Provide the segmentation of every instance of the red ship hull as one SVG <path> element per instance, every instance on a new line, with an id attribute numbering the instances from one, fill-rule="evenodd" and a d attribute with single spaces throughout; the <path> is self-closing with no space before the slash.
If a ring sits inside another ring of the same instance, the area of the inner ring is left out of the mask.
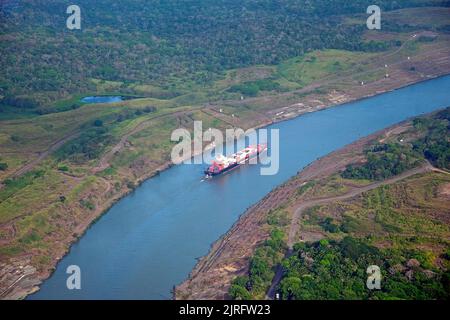
<path id="1" fill-rule="evenodd" d="M 209 167 L 203 172 L 209 177 L 220 175 L 229 171 L 253 159 L 261 154 L 267 150 L 267 145 L 259 145 L 255 146 L 250 146 L 229 157 L 225 157 L 220 155 L 214 160 L 210 167 Z"/>

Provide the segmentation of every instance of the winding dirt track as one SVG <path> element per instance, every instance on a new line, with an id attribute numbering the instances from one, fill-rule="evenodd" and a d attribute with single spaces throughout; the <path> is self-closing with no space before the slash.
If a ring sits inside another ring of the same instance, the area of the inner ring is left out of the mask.
<path id="1" fill-rule="evenodd" d="M 30 171 L 38 164 L 50 154 L 58 149 L 63 145 L 70 140 L 75 138 L 81 133 L 80 131 L 76 131 L 69 134 L 53 143 L 48 149 L 40 153 L 39 154 L 37 158 L 29 162 L 11 174 L 10 177 L 15 178 L 20 176 Z"/>
<path id="2" fill-rule="evenodd" d="M 298 206 L 297 206 L 293 215 L 287 243 L 288 247 L 286 257 L 289 257 L 293 251 L 293 246 L 296 242 L 296 236 L 298 232 L 301 215 L 304 210 L 318 205 L 322 205 L 330 202 L 339 201 L 350 199 L 365 192 L 367 192 L 381 186 L 392 184 L 414 175 L 431 171 L 434 171 L 448 174 L 448 172 L 435 168 L 428 161 L 422 165 L 416 168 L 406 171 L 399 175 L 382 181 L 373 183 L 366 186 L 355 188 L 343 195 L 332 197 L 313 199 L 303 202 Z M 283 268 L 279 265 L 266 296 L 266 299 L 274 299 L 276 288 L 281 280 L 283 273 Z"/>
<path id="3" fill-rule="evenodd" d="M 310 92 L 315 89 L 347 80 L 357 75 L 367 74 L 379 70 L 384 69 L 384 60 L 389 57 L 394 56 L 400 52 L 407 44 L 415 39 L 423 33 L 422 32 L 413 34 L 396 50 L 375 58 L 374 63 L 374 67 L 357 73 L 351 72 L 347 72 L 338 77 L 333 75 L 327 76 L 303 88 L 285 93 L 277 93 L 277 97 Z M 204 111 L 212 106 L 205 105 L 199 108 L 194 108 L 187 111 L 177 111 L 167 114 L 159 115 L 142 122 L 125 134 L 115 146 L 101 158 L 97 166 L 92 168 L 92 172 L 96 173 L 105 169 L 109 166 L 109 163 L 115 154 L 124 148 L 130 136 L 145 128 L 149 122 L 158 118 L 183 114 L 199 109 Z M 45 151 L 40 153 L 36 159 L 32 160 L 9 175 L 9 177 L 16 178 L 32 170 L 44 159 L 63 145 L 70 140 L 76 138 L 82 131 L 75 131 L 56 141 Z M 239 105 L 272 97 L 269 95 L 261 97 L 248 98 L 243 101 L 229 100 L 222 101 L 222 104 Z M 391 63 L 390 66 L 399 65 L 405 62 L 402 60 Z M 415 58 L 428 55 L 424 53 L 415 56 Z M 220 119 L 232 125 L 235 125 L 225 119 Z M 273 119 L 264 114 L 272 123 Z M 204 113 L 211 115 L 208 111 Z M 2 187 L 0 182 L 0 188 Z"/>
<path id="4" fill-rule="evenodd" d="M 342 82 L 342 81 L 350 79 L 356 76 L 360 76 L 371 73 L 376 71 L 385 69 L 383 61 L 387 58 L 395 55 L 402 51 L 407 44 L 412 41 L 416 39 L 416 37 L 422 35 L 424 33 L 422 32 L 410 35 L 408 39 L 402 43 L 402 44 L 399 48 L 392 52 L 389 52 L 378 57 L 375 57 L 373 61 L 374 67 L 360 72 L 356 72 L 352 71 L 342 73 L 338 78 L 333 74 L 322 78 L 300 89 L 295 90 L 284 93 L 277 93 L 276 96 L 288 96 L 294 94 L 301 94 L 310 92 L 321 87 Z M 224 101 L 224 103 L 232 104 L 235 103 L 236 105 L 247 104 L 247 103 L 257 101 L 271 97 L 271 95 L 261 97 L 247 98 L 243 101 L 238 101 L 232 100 Z M 390 66 L 400 65 L 405 62 L 402 60 L 391 63 Z M 414 56 L 417 57 L 415 58 L 426 55 L 426 53 Z"/>

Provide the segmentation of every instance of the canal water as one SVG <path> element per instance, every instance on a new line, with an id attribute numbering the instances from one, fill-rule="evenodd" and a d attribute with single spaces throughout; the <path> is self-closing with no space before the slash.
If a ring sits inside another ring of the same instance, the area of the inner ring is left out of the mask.
<path id="1" fill-rule="evenodd" d="M 117 203 L 87 231 L 80 241 L 72 246 L 69 254 L 59 263 L 55 272 L 30 299 L 170 299 L 173 286 L 183 281 L 194 266 L 197 258 L 206 254 L 212 243 L 225 233 L 246 209 L 261 199 L 270 191 L 313 161 L 362 137 L 411 117 L 430 112 L 450 105 L 450 75 L 424 82 L 381 95 L 306 115 L 267 127 L 279 129 L 280 141 L 280 171 L 274 176 L 261 176 L 259 166 L 243 166 L 227 174 L 207 181 L 203 181 L 203 165 L 182 165 L 176 166 L 145 182 L 131 194 Z M 78 265 L 81 270 L 81 290 L 68 290 L 66 286 L 66 270 L 69 265 Z"/>

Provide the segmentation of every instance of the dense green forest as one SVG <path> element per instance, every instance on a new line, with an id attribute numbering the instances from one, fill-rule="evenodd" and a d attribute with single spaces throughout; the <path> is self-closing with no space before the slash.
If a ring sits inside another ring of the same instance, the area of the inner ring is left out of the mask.
<path id="1" fill-rule="evenodd" d="M 306 300 L 326 299 L 330 300 L 347 299 L 410 299 L 414 300 L 429 299 L 450 299 L 450 272 L 448 271 L 438 276 L 431 269 L 435 269 L 427 260 L 427 256 L 419 250 L 400 249 L 392 249 L 380 250 L 372 245 L 365 239 L 359 239 L 348 236 L 340 241 L 329 241 L 325 239 L 311 243 L 297 243 L 290 257 L 282 259 L 282 253 L 285 246 L 281 239 L 282 234 L 278 231 L 274 231 L 269 240 L 257 249 L 251 260 L 248 275 L 235 278 L 229 290 L 229 294 L 233 299 L 244 300 L 264 297 L 265 293 L 269 287 L 275 274 L 275 267 L 281 262 L 284 271 L 282 280 L 279 285 L 280 298 L 289 300 L 293 299 Z M 389 270 L 382 273 L 383 285 L 383 290 L 367 290 L 366 285 L 367 276 L 366 271 L 368 265 L 377 265 L 383 270 Z M 450 260 L 450 252 L 444 255 L 444 259 Z"/>
<path id="2" fill-rule="evenodd" d="M 416 166 L 421 159 L 419 154 L 416 153 L 408 146 L 401 145 L 397 143 L 393 143 L 389 144 L 383 144 L 374 146 L 371 150 L 367 151 L 367 161 L 363 166 L 352 165 L 348 166 L 342 174 L 342 177 L 352 179 L 359 179 L 382 180 L 401 173 Z"/>
<path id="3" fill-rule="evenodd" d="M 306 244 L 301 242 L 295 246 L 293 255 L 282 262 L 286 274 L 280 284 L 280 289 L 283 299 L 300 299 L 304 300 L 315 299 L 411 299 L 415 300 L 428 299 L 448 299 L 450 292 L 450 273 L 447 272 L 438 277 L 430 277 L 430 271 L 425 271 L 423 263 L 424 260 L 420 252 L 400 252 L 396 250 L 380 250 L 368 244 L 363 240 L 359 240 L 351 237 L 347 237 L 339 242 L 323 240 L 318 242 Z M 377 265 L 381 269 L 390 271 L 382 273 L 383 290 L 367 290 L 365 285 L 367 277 L 366 268 L 370 265 Z M 417 257 L 406 261 L 402 261 L 406 255 Z M 409 278 L 404 274 L 415 274 Z"/>
<path id="4" fill-rule="evenodd" d="M 222 76 L 224 70 L 260 64 L 276 64 L 285 59 L 318 49 L 333 48 L 339 49 L 375 51 L 386 49 L 393 44 L 389 42 L 363 42 L 361 37 L 366 25 L 344 23 L 345 14 L 365 14 L 366 8 L 374 1 L 319 0 L 315 1 L 299 0 L 207 0 L 167 1 L 151 0 L 118 1 L 102 0 L 93 1 L 83 0 L 77 1 L 82 13 L 82 29 L 71 31 L 66 28 L 66 8 L 71 2 L 63 0 L 8 0 L 0 2 L 0 62 L 2 69 L 0 76 L 0 95 L 3 99 L 2 104 L 27 109 L 38 108 L 75 93 L 93 92 L 96 88 L 91 79 L 114 81 L 118 83 L 117 91 L 132 93 L 129 83 L 150 83 L 171 92 L 187 88 L 191 85 L 205 85 Z M 449 1 L 416 0 L 400 1 L 381 0 L 376 2 L 385 10 L 416 6 L 449 6 Z M 253 84 L 232 90 L 254 93 L 267 83 Z M 389 24 L 389 28 L 393 30 L 406 27 Z"/>
<path id="5" fill-rule="evenodd" d="M 251 259 L 248 276 L 241 276 L 236 278 L 233 282 L 229 290 L 230 296 L 234 299 L 250 300 L 253 297 L 264 297 L 267 290 L 270 285 L 275 274 L 274 267 L 281 262 L 286 248 L 283 239 L 284 235 L 282 231 L 274 228 L 271 233 L 270 239 L 256 249 L 255 253 Z"/>
<path id="6" fill-rule="evenodd" d="M 435 119 L 423 118 L 418 118 L 414 120 L 414 127 L 418 130 L 426 131 L 426 133 L 422 138 L 418 139 L 413 142 L 413 149 L 418 152 L 422 153 L 433 165 L 440 168 L 450 170 L 450 143 L 449 139 L 450 135 L 450 108 L 448 108 L 438 113 Z"/>
<path id="7" fill-rule="evenodd" d="M 409 143 L 402 144 L 398 143 L 378 144 L 366 151 L 367 162 L 363 165 L 350 165 L 342 173 L 342 178 L 359 179 L 382 180 L 399 174 L 414 167 L 425 158 L 429 160 L 434 166 L 444 169 L 450 169 L 450 109 L 448 108 L 439 112 L 435 118 L 417 118 L 413 121 L 414 129 L 421 133 L 421 137 Z"/>

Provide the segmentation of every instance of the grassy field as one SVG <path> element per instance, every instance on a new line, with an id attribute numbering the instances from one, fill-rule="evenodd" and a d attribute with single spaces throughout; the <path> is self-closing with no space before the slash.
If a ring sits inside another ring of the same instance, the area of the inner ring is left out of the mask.
<path id="1" fill-rule="evenodd" d="M 352 200 L 324 205 L 309 209 L 304 219 L 305 230 L 312 232 L 317 232 L 326 238 L 340 240 L 349 235 L 355 237 L 364 238 L 370 236 L 371 243 L 378 246 L 390 245 L 394 248 L 411 249 L 416 249 L 423 246 L 439 255 L 443 248 L 450 245 L 446 240 L 450 234 L 450 229 L 444 215 L 448 209 L 447 200 L 441 192 L 450 184 L 450 176 L 438 173 L 430 173 L 412 177 L 391 186 L 384 186 L 368 192 Z M 338 227 L 330 232 L 329 227 L 323 224 L 327 217 L 331 217 L 329 223 Z M 409 240 L 414 237 L 414 241 Z"/>
<path id="2" fill-rule="evenodd" d="M 301 57 L 291 59 L 283 63 L 278 66 L 278 74 L 283 78 L 290 82 L 296 83 L 299 87 L 303 87 L 314 82 L 330 76 L 337 76 L 346 71 L 357 69 L 358 66 L 363 67 L 362 60 L 368 60 L 375 55 L 374 54 L 353 52 L 340 50 L 326 50 L 313 52 Z"/>
<path id="3" fill-rule="evenodd" d="M 443 299 L 449 295 L 450 289 L 445 281 L 450 263 L 448 257 L 450 230 L 448 216 L 448 197 L 446 193 L 450 185 L 450 175 L 442 173 L 429 173 L 414 176 L 392 185 L 380 187 L 348 201 L 338 202 L 311 208 L 304 213 L 300 234 L 305 234 L 319 242 L 306 242 L 306 247 L 316 247 L 325 240 L 333 242 L 328 248 L 339 245 L 351 239 L 358 239 L 362 245 L 377 252 L 378 258 L 372 257 L 365 261 L 364 251 L 349 259 L 355 264 L 351 269 L 355 271 L 352 275 L 350 270 L 337 265 L 333 272 L 340 274 L 341 284 L 334 284 L 332 289 L 323 280 L 333 273 L 330 269 L 320 269 L 324 264 L 323 258 L 328 249 L 323 248 L 321 257 L 316 255 L 314 264 L 298 274 L 294 267 L 287 267 L 286 275 L 279 286 L 284 299 L 289 298 L 306 299 L 402 299 Z M 366 276 L 363 272 L 367 265 L 376 262 L 381 267 L 382 277 L 382 289 L 371 292 L 362 287 L 358 289 L 357 283 L 364 283 Z M 304 287 L 302 291 L 291 292 L 286 286 L 292 277 L 301 277 L 308 274 L 315 279 L 314 286 Z M 326 256 L 333 263 L 338 263 L 334 260 L 343 252 L 341 248 Z M 305 239 L 299 238 L 300 244 L 305 244 Z"/>

